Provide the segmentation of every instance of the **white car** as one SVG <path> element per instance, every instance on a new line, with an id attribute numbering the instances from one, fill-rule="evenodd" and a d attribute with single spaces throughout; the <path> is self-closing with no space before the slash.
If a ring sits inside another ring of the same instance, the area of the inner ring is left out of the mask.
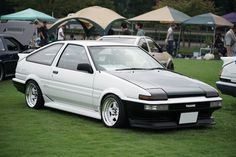
<path id="1" fill-rule="evenodd" d="M 172 57 L 168 52 L 162 50 L 162 49 L 152 38 L 145 36 L 140 36 L 122 35 L 108 35 L 100 38 L 97 40 L 116 42 L 128 44 L 137 45 L 141 47 L 147 51 L 152 56 L 161 63 L 168 69 L 170 70 L 174 70 L 173 58 Z"/>
<path id="2" fill-rule="evenodd" d="M 230 95 L 236 97 L 236 57 L 221 57 L 224 63 L 223 62 L 222 70 L 220 76 L 220 81 L 217 81 L 216 84 L 218 89 L 224 94 Z"/>
<path id="3" fill-rule="evenodd" d="M 153 58 L 141 48 L 137 46 L 98 41 L 62 41 L 52 43 L 33 52 L 19 60 L 17 65 L 15 77 L 13 81 L 16 88 L 25 94 L 26 104 L 31 108 L 40 108 L 44 106 L 50 107 L 102 120 L 107 127 L 122 127 L 128 124 L 138 127 L 159 128 L 202 126 L 213 124 L 212 113 L 221 107 L 221 99 L 214 88 L 204 83 L 176 73 L 167 70 Z"/>

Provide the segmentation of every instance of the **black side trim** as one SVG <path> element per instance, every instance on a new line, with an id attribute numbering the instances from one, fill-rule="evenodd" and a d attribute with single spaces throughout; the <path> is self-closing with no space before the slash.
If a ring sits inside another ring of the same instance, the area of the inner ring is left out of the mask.
<path id="1" fill-rule="evenodd" d="M 25 93 L 25 84 L 20 83 L 13 80 L 13 83 L 17 90 L 22 93 Z"/>

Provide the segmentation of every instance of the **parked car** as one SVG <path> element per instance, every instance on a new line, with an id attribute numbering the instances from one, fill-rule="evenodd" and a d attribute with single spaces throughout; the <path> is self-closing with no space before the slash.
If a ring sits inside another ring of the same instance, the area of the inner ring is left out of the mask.
<path id="1" fill-rule="evenodd" d="M 25 98 L 27 106 L 31 108 L 40 108 L 44 106 L 50 107 L 74 113 L 99 119 L 108 127 L 123 127 L 128 124 L 137 127 L 160 128 L 190 127 L 197 126 L 206 126 L 214 123 L 212 116 L 213 112 L 221 107 L 221 99 L 214 88 L 202 82 L 167 70 L 158 62 L 141 48 L 137 46 L 118 43 L 95 41 L 59 41 L 50 44 L 39 49 L 22 58 L 18 62 L 15 77 L 13 80 L 15 86 L 20 92 L 25 93 Z"/>
<path id="2" fill-rule="evenodd" d="M 15 70 L 18 59 L 18 55 L 17 54 L 21 51 L 25 50 L 26 48 L 26 46 L 24 46 L 18 41 L 13 37 L 9 35 L 4 34 L 0 34 L 0 81 L 2 80 L 6 77 L 12 76 L 15 74 Z"/>
<path id="3" fill-rule="evenodd" d="M 172 56 L 167 52 L 162 50 L 162 49 L 152 38 L 145 36 L 139 36 L 121 35 L 107 35 L 109 36 L 104 36 L 98 39 L 98 40 L 107 41 L 117 42 L 124 43 L 128 44 L 137 45 L 141 47 L 147 51 L 152 56 L 161 63 L 168 69 L 170 70 L 174 70 L 174 66 Z"/>
<path id="4" fill-rule="evenodd" d="M 216 84 L 218 89 L 224 94 L 230 95 L 236 97 L 236 57 L 221 57 L 224 63 L 223 64 L 220 76 L 220 81 L 217 81 Z"/>

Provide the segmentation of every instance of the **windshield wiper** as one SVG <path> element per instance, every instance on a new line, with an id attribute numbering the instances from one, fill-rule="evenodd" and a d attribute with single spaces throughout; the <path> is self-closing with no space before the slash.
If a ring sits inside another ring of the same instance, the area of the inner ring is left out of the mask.
<path id="1" fill-rule="evenodd" d="M 150 70 L 161 69 L 165 69 L 163 68 L 158 67 L 154 68 L 126 68 L 120 69 L 116 69 L 116 71 L 129 70 Z"/>
<path id="2" fill-rule="evenodd" d="M 146 68 L 124 68 L 120 69 L 116 69 L 116 71 L 129 70 L 149 70 Z"/>
<path id="3" fill-rule="evenodd" d="M 154 68 L 150 68 L 146 70 L 165 70 L 165 68 L 161 67 L 156 67 Z"/>

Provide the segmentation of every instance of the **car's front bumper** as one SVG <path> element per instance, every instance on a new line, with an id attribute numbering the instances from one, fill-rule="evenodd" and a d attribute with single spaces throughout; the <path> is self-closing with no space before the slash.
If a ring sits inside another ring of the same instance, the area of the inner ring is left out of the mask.
<path id="1" fill-rule="evenodd" d="M 130 102 L 131 101 L 123 101 L 124 105 L 126 106 L 126 110 L 129 120 L 130 125 L 136 127 L 150 128 L 159 129 L 176 128 L 180 128 L 204 126 L 208 126 L 214 124 L 215 124 L 214 120 L 212 117 L 212 113 L 216 110 L 221 108 L 221 106 L 210 107 L 210 102 L 200 102 L 190 103 L 195 105 L 195 107 L 193 107 L 189 108 L 185 106 L 190 104 L 189 103 L 169 104 L 169 109 L 165 111 L 148 111 L 143 108 L 146 104 Z M 196 122 L 180 124 L 180 120 L 181 114 L 185 114 L 183 113 L 197 113 L 197 118 Z"/>
<path id="2" fill-rule="evenodd" d="M 224 94 L 230 95 L 236 97 L 236 83 L 226 82 L 221 81 L 217 81 L 216 84 L 217 88 Z"/>

